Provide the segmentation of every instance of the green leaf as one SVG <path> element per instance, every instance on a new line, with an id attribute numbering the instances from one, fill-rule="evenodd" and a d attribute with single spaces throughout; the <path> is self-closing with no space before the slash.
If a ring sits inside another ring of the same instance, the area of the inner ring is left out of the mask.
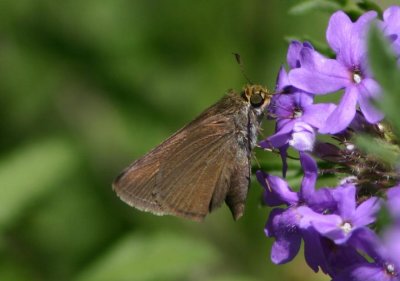
<path id="1" fill-rule="evenodd" d="M 341 6 L 345 6 L 347 4 L 348 0 L 332 0 L 335 2 L 339 5 Z"/>
<path id="2" fill-rule="evenodd" d="M 387 119 L 391 122 L 398 136 L 400 132 L 399 106 L 400 104 L 400 73 L 395 55 L 388 42 L 380 30 L 376 26 L 372 26 L 368 38 L 368 42 L 369 62 L 375 78 L 381 86 L 383 91 L 383 97 L 378 104 L 381 109 L 385 114 Z"/>
<path id="3" fill-rule="evenodd" d="M 384 206 L 378 213 L 376 220 L 374 224 L 374 230 L 377 232 L 375 233 L 379 233 L 385 230 L 394 223 L 387 206 Z"/>
<path id="4" fill-rule="evenodd" d="M 0 230 L 4 227 L 23 211 L 43 195 L 53 189 L 56 189 L 66 176 L 70 175 L 72 170 L 76 165 L 75 153 L 71 147 L 67 142 L 56 139 L 45 140 L 19 149 L 0 161 L 0 181 L 2 185 L 2 196 L 0 196 Z"/>
<path id="5" fill-rule="evenodd" d="M 393 166 L 397 163 L 399 159 L 400 153 L 399 147 L 397 145 L 393 145 L 382 140 L 374 138 L 365 135 L 363 136 L 357 137 L 356 142 L 361 149 L 365 151 L 370 155 L 385 162 L 386 163 Z"/>
<path id="6" fill-rule="evenodd" d="M 312 12 L 317 10 L 320 11 L 324 11 L 330 13 L 331 13 L 337 10 L 341 9 L 341 6 L 337 3 L 327 0 L 308 0 L 310 1 L 305 1 L 298 4 L 292 7 L 289 11 L 290 14 L 295 15 L 301 15 Z"/>
<path id="7" fill-rule="evenodd" d="M 217 252 L 208 244 L 203 241 L 198 240 L 174 233 L 160 233 L 155 235 L 147 235 L 131 234 L 121 240 L 108 252 L 97 260 L 86 270 L 76 278 L 76 281 L 118 281 L 127 280 L 131 281 L 162 280 L 189 280 L 190 276 L 193 272 L 204 271 L 209 271 L 209 267 L 218 260 Z"/>
<path id="8" fill-rule="evenodd" d="M 382 13 L 382 10 L 380 6 L 374 1 L 368 0 L 363 0 L 357 4 L 358 6 L 359 7 L 365 11 L 369 11 L 373 10 L 377 12 L 381 17 Z"/>

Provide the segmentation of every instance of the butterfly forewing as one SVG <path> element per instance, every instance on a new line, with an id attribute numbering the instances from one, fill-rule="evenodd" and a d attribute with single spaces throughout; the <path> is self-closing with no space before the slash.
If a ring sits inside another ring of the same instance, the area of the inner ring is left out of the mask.
<path id="1" fill-rule="evenodd" d="M 234 136 L 236 128 L 234 120 L 230 115 L 238 111 L 231 111 L 229 105 L 224 111 L 226 98 L 204 112 L 197 118 L 150 152 L 127 168 L 114 182 L 114 188 L 123 201 L 141 210 L 149 211 L 159 215 L 168 214 L 180 216 L 195 220 L 202 220 L 210 210 L 220 205 L 225 198 L 228 191 L 233 171 L 238 144 Z"/>

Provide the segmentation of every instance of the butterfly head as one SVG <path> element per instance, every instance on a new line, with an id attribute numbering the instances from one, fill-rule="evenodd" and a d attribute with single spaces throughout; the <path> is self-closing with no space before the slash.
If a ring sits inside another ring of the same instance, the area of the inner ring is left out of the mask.
<path id="1" fill-rule="evenodd" d="M 251 107 L 263 110 L 269 105 L 272 95 L 267 89 L 262 86 L 258 85 L 247 85 L 242 92 L 242 98 L 251 105 Z"/>

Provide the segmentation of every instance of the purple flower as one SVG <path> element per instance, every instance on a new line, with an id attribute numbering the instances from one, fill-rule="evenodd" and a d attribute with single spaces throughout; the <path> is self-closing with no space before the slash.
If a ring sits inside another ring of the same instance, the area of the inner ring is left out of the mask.
<path id="1" fill-rule="evenodd" d="M 336 276 L 342 272 L 346 269 L 354 265 L 366 262 L 366 259 L 353 247 L 349 245 L 338 245 L 329 239 L 323 237 L 321 240 L 322 247 L 327 266 L 327 272 L 331 277 Z"/>
<path id="2" fill-rule="evenodd" d="M 313 104 L 313 96 L 310 94 L 295 88 L 289 82 L 287 73 L 282 66 L 277 77 L 276 90 L 277 94 L 273 96 L 269 108 L 268 117 L 276 119 L 275 134 L 260 142 L 260 146 L 267 149 L 278 148 L 282 157 L 283 167 L 283 175 L 285 176 L 287 168 L 286 158 L 289 145 L 300 151 L 312 151 L 314 144 L 317 130 L 325 125 L 325 121 L 335 108 L 335 104 Z M 307 42 L 302 43 L 294 40 L 289 46 L 287 56 L 287 62 L 290 68 L 296 68 L 301 66 L 300 60 L 300 53 L 302 49 L 314 50 L 311 44 Z"/>
<path id="3" fill-rule="evenodd" d="M 391 267 L 388 271 L 393 271 L 391 275 L 396 275 L 400 280 L 400 243 L 399 239 L 400 235 L 400 226 L 395 226 L 384 232 L 383 237 L 383 241 L 384 247 L 380 249 L 379 254 L 375 256 L 380 256 L 386 266 L 386 270 L 388 270 L 388 265 L 392 263 L 393 269 Z M 396 272 L 396 274 L 393 273 Z"/>
<path id="4" fill-rule="evenodd" d="M 275 241 L 272 246 L 271 253 L 271 259 L 273 263 L 277 264 L 281 264 L 286 263 L 292 260 L 297 254 L 300 248 L 301 240 L 301 233 L 298 227 L 298 217 L 294 208 L 283 209 L 281 208 L 274 208 L 271 212 L 265 228 L 265 234 L 269 237 L 274 237 Z"/>
<path id="5" fill-rule="evenodd" d="M 281 150 L 283 161 L 285 163 L 286 150 L 289 145 L 300 151 L 312 151 L 315 142 L 316 134 L 316 130 L 324 125 L 327 118 L 333 111 L 336 105 L 332 104 L 313 104 L 313 98 L 311 95 L 296 89 L 287 84 L 287 73 L 282 67 L 278 77 L 278 89 L 286 89 L 287 93 L 277 94 L 273 96 L 269 110 L 269 116 L 276 118 L 276 133 L 269 137 L 265 140 L 260 142 L 259 145 L 264 148 L 277 148 Z"/>
<path id="6" fill-rule="evenodd" d="M 277 264 L 285 263 L 293 259 L 298 253 L 302 239 L 304 240 L 305 248 L 305 257 L 308 264 L 314 271 L 318 271 L 319 266 L 324 269 L 326 268 L 322 253 L 322 249 L 318 242 L 320 237 L 305 221 L 297 211 L 298 208 L 304 204 L 309 204 L 312 208 L 316 210 L 329 208 L 333 200 L 330 194 L 327 190 L 321 190 L 315 191 L 315 186 L 317 175 L 317 167 L 315 161 L 305 153 L 301 153 L 302 166 L 304 170 L 304 175 L 299 193 L 293 191 L 288 185 L 286 181 L 276 176 L 269 175 L 261 171 L 257 171 L 256 175 L 258 180 L 265 188 L 264 198 L 266 205 L 273 206 L 286 205 L 288 208 L 275 208 L 271 212 L 265 228 L 265 232 L 268 237 L 274 237 L 275 241 L 272 247 L 271 256 L 272 261 Z"/>
<path id="7" fill-rule="evenodd" d="M 384 11 L 383 17 L 384 21 L 382 25 L 382 28 L 385 34 L 391 39 L 392 39 L 392 44 L 397 55 L 400 55 L 400 7 L 398 6 L 391 6 Z"/>
<path id="8" fill-rule="evenodd" d="M 292 69 L 300 67 L 301 67 L 301 64 L 299 59 L 300 57 L 300 53 L 303 48 L 307 48 L 311 50 L 313 50 L 314 49 L 310 42 L 304 42 L 302 43 L 298 41 L 294 40 L 289 46 L 287 56 L 287 62 L 291 70 Z M 283 89 L 283 84 L 280 84 L 278 88 Z"/>
<path id="9" fill-rule="evenodd" d="M 375 221 L 375 217 L 380 208 L 380 203 L 379 199 L 373 197 L 365 201 L 356 208 L 356 189 L 354 185 L 349 184 L 338 187 L 331 192 L 337 203 L 337 212 L 334 214 L 328 214 L 326 215 L 315 212 L 308 207 L 302 207 L 298 209 L 299 213 L 310 220 L 313 227 L 322 235 L 330 239 L 339 245 L 347 242 L 347 241 L 357 229 L 365 227 Z"/>
<path id="10" fill-rule="evenodd" d="M 345 281 L 349 280 L 356 281 L 400 281 L 400 244 L 398 239 L 400 236 L 400 229 L 393 229 L 385 233 L 383 241 L 380 240 L 373 231 L 367 228 L 363 228 L 356 231 L 350 242 L 356 248 L 367 254 L 374 261 L 370 262 L 366 260 L 352 265 L 346 268 L 339 274 L 333 278 L 333 281 Z"/>
<path id="11" fill-rule="evenodd" d="M 342 131 L 348 126 L 355 116 L 357 103 L 358 104 L 367 121 L 371 123 L 375 123 L 381 120 L 384 116 L 371 104 L 371 99 L 379 97 L 380 89 L 378 84 L 371 75 L 366 62 L 366 45 L 365 38 L 368 25 L 376 16 L 376 12 L 370 12 L 363 14 L 354 24 L 344 12 L 340 11 L 335 13 L 331 16 L 327 31 L 327 41 L 336 54 L 336 59 L 328 59 L 317 52 L 309 48 L 303 48 L 300 52 L 300 68 L 292 69 L 289 74 L 289 81 L 294 87 L 313 94 L 326 94 L 342 89 L 346 90 L 338 106 L 327 119 L 324 127 L 320 128 L 320 133 L 336 133 Z"/>
<path id="12" fill-rule="evenodd" d="M 277 121 L 276 126 L 276 133 L 260 143 L 260 146 L 267 148 L 279 148 L 285 146 L 286 144 L 290 144 L 298 150 L 301 151 L 311 151 L 312 149 L 315 138 L 315 130 L 313 127 L 319 128 L 321 119 L 320 114 L 327 111 L 333 112 L 332 107 L 335 105 L 314 105 L 312 96 L 306 93 L 298 91 L 288 94 L 276 94 L 273 98 L 271 102 L 269 115 L 275 117 Z M 282 70 L 279 75 L 286 75 L 286 71 Z M 328 114 L 322 114 L 326 116 Z"/>

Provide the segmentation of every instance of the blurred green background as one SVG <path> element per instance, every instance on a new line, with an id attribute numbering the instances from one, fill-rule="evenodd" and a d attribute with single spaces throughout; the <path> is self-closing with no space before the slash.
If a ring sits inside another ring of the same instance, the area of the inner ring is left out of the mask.
<path id="1" fill-rule="evenodd" d="M 294 35 L 307 35 L 322 42 L 329 15 L 323 12 L 305 16 L 289 15 L 288 10 L 297 1 L 184 1 L 125 0 L 103 1 L 2 0 L 0 5 L 0 126 L 2 133 L 0 149 L 0 280 L 75 280 L 79 281 L 148 280 L 199 280 L 222 281 L 289 280 L 329 280 L 326 276 L 315 274 L 306 266 L 301 253 L 291 264 L 280 266 L 272 265 L 269 259 L 271 240 L 264 237 L 263 228 L 269 211 L 260 204 L 262 189 L 253 179 L 245 215 L 238 223 L 233 221 L 225 205 L 208 217 L 204 223 L 195 223 L 172 217 L 159 217 L 137 211 L 121 202 L 111 190 L 111 181 L 129 163 L 149 150 L 221 97 L 230 87 L 239 91 L 246 82 L 231 52 L 241 53 L 247 74 L 253 82 L 273 88 L 278 69 L 285 60 L 287 43 L 283 38 Z M 266 161 L 272 171 L 279 172 L 280 160 L 270 153 L 257 151 L 258 160 Z M 273 127 L 272 123 L 265 122 L 266 132 Z"/>

